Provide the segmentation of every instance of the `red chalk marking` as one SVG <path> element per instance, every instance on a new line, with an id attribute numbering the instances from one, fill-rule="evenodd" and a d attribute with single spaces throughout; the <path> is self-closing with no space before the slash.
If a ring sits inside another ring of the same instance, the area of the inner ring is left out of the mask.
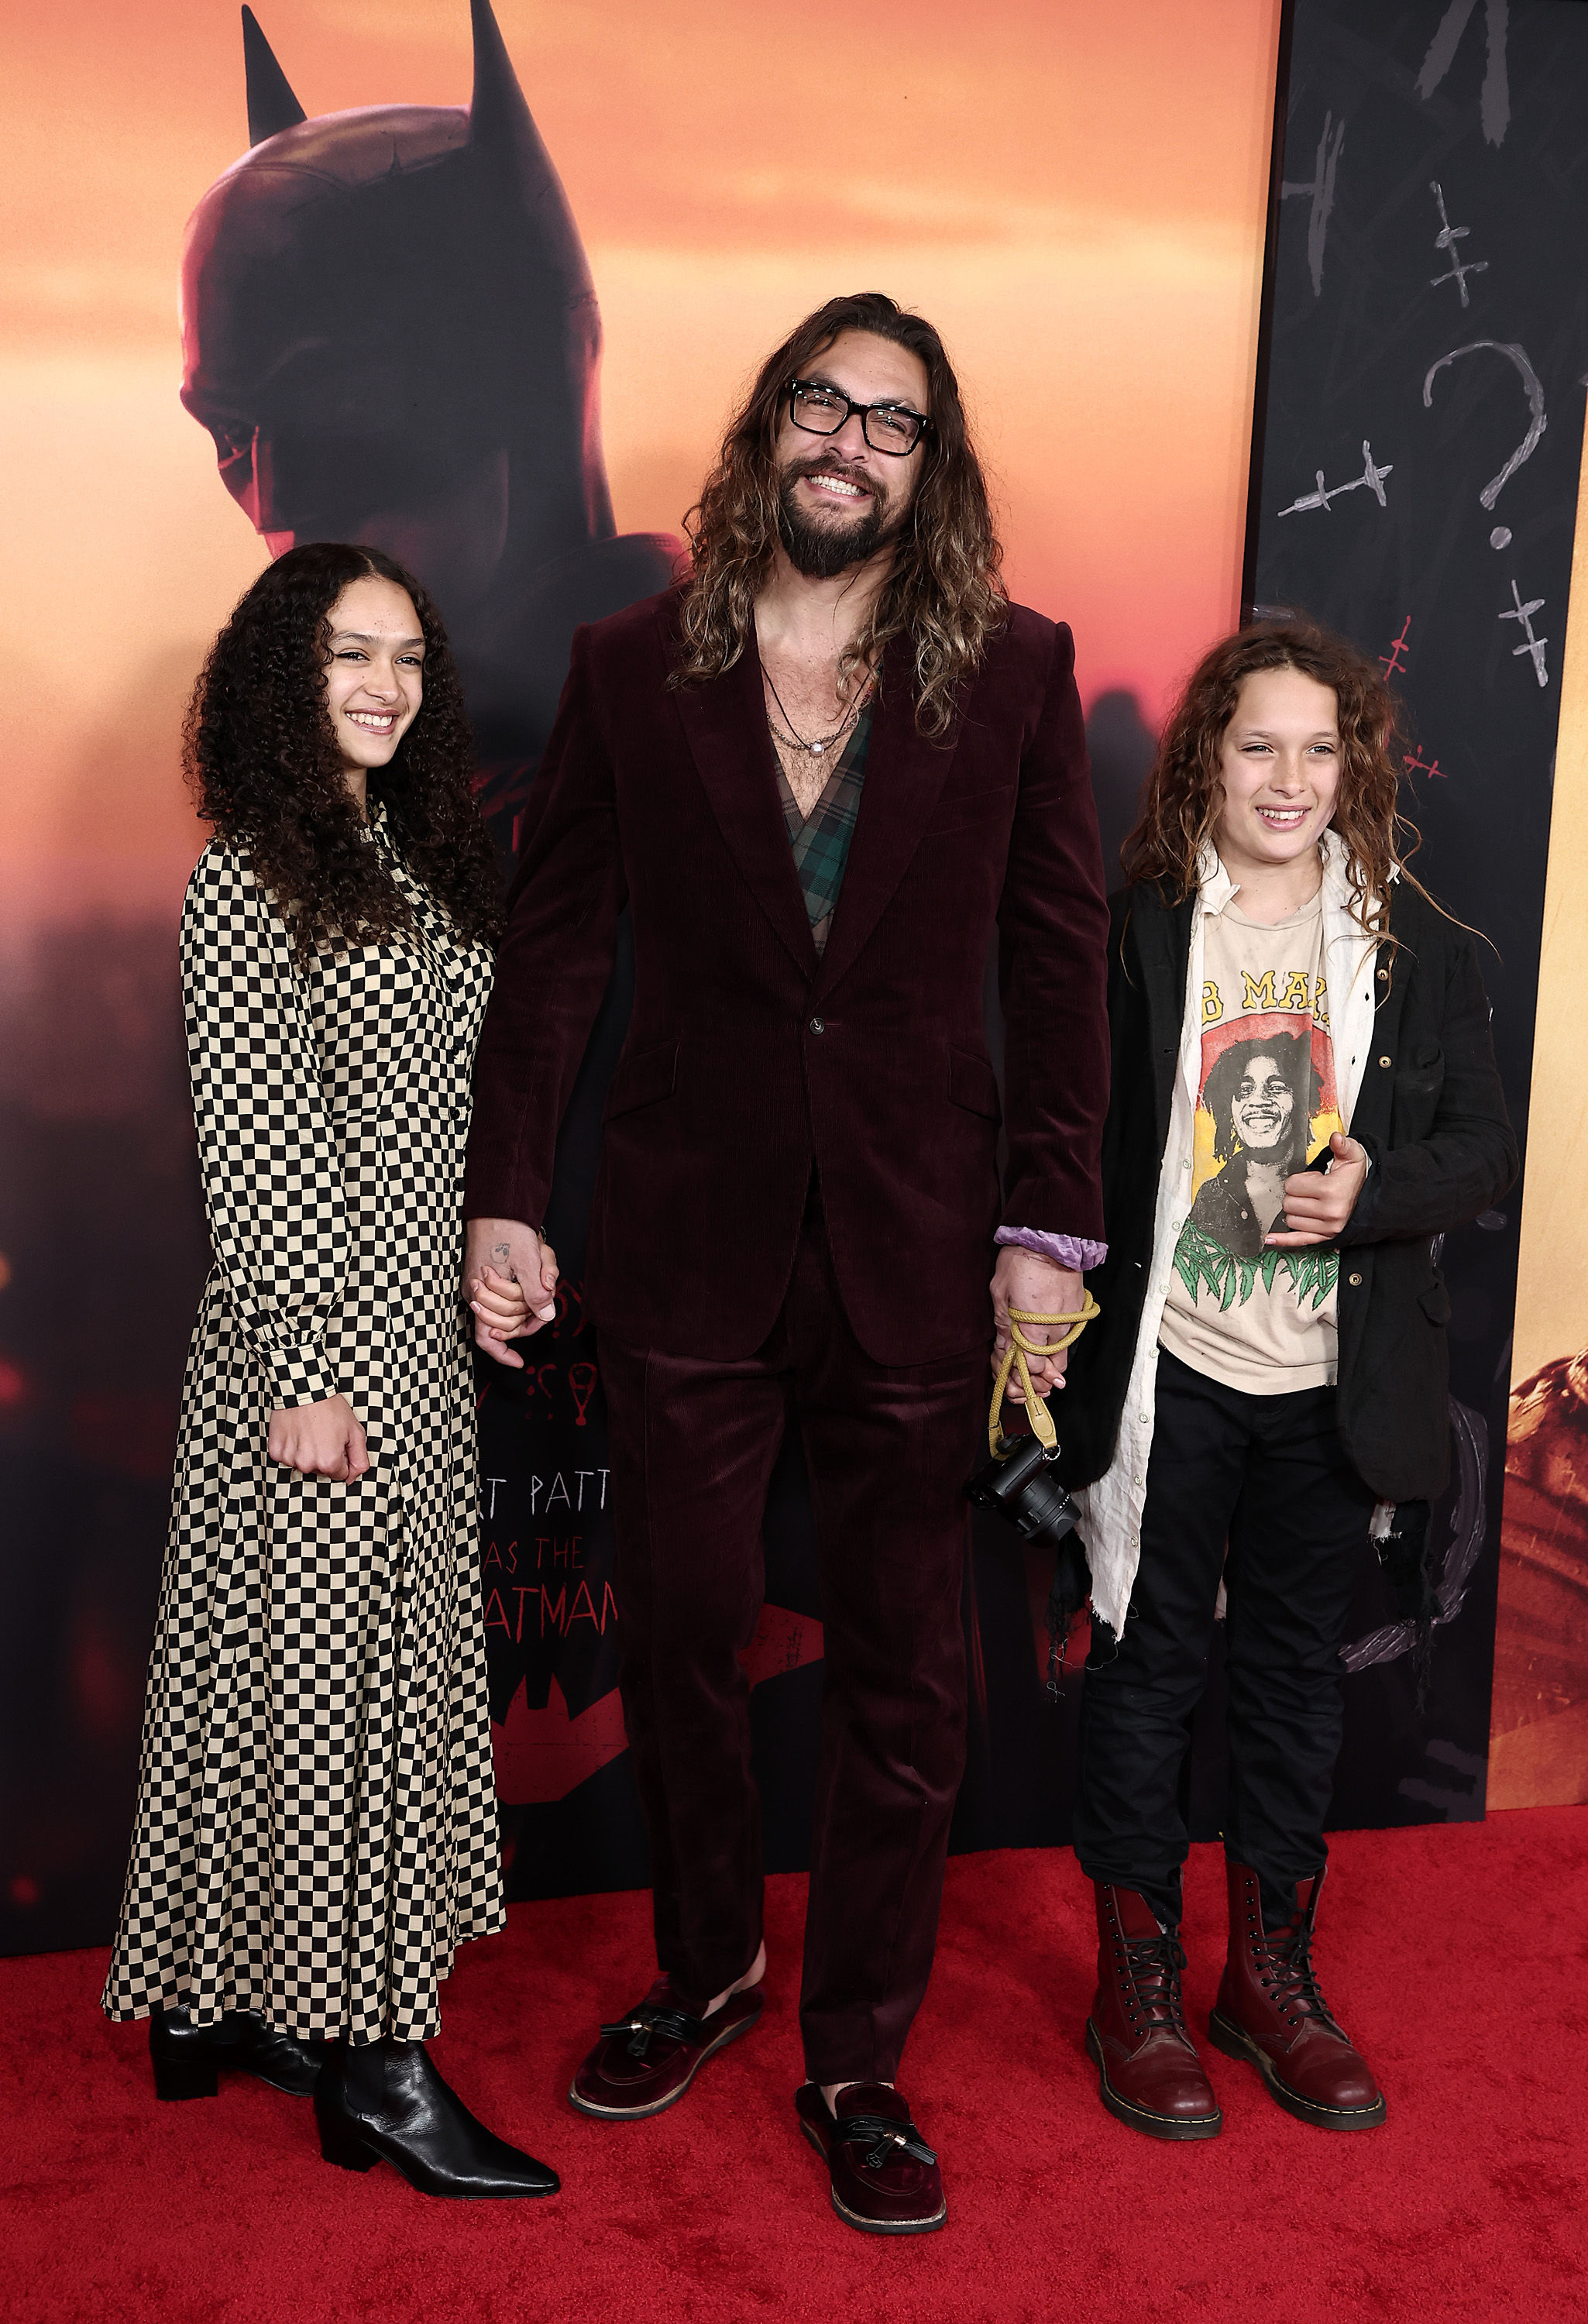
<path id="1" fill-rule="evenodd" d="M 1403 620 L 1401 631 L 1392 641 L 1390 655 L 1378 657 L 1387 678 L 1393 677 L 1401 669 L 1407 666 L 1407 654 L 1406 642 L 1410 618 L 1408 613 Z"/>

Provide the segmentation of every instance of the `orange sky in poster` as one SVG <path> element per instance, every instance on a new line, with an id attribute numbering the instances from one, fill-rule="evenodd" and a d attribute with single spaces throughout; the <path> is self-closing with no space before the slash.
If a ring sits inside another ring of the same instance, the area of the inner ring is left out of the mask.
<path id="1" fill-rule="evenodd" d="M 883 287 L 937 321 L 958 363 L 1001 495 L 1013 592 L 1076 626 L 1084 694 L 1128 685 L 1155 719 L 1177 675 L 1236 609 L 1278 1 L 1029 0 L 976 10 L 938 0 L 815 1 L 752 12 L 720 0 L 498 0 L 502 30 L 585 235 L 605 319 L 605 430 L 619 528 L 677 528 L 738 384 L 789 321 L 837 289 Z M 55 0 L 8 26 L 7 124 L 0 147 L 0 482 L 7 811 L 0 850 L 0 911 L 15 939 L 40 918 L 103 909 L 172 912 L 198 840 L 175 772 L 179 708 L 205 643 L 263 552 L 217 480 L 209 440 L 178 406 L 177 270 L 183 224 L 203 189 L 245 146 L 241 33 L 232 0 Z M 391 101 L 466 103 L 471 72 L 466 0 L 259 0 L 263 27 L 308 112 Z M 349 254 L 348 302 L 402 300 L 402 279 L 374 252 Z"/>

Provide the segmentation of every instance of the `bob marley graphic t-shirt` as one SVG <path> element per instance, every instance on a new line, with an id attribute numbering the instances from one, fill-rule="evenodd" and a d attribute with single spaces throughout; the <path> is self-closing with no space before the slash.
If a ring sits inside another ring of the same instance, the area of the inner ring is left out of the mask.
<path id="1" fill-rule="evenodd" d="M 1192 1368 L 1247 1393 L 1271 1394 L 1337 1382 L 1336 1252 L 1322 1246 L 1280 1250 L 1265 1245 L 1267 1233 L 1286 1231 L 1282 1187 L 1341 1130 L 1322 960 L 1324 918 L 1322 890 L 1302 911 L 1269 926 L 1246 918 L 1234 900 L 1205 918 L 1199 1094 L 1195 1115 L 1190 1207 L 1178 1236 L 1159 1342 Z"/>

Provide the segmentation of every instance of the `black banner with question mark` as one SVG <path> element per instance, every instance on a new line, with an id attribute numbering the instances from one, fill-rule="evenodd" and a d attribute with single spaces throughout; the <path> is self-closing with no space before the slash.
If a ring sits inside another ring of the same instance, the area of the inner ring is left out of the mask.
<path id="1" fill-rule="evenodd" d="M 1559 0 L 1387 9 L 1376 0 L 1292 0 L 1286 12 L 1259 407 L 1253 447 L 1245 593 L 1249 610 L 1305 609 L 1377 656 L 1401 695 L 1408 733 L 1404 803 L 1425 835 L 1416 870 L 1445 906 L 1491 939 L 1482 954 L 1500 1071 L 1518 1133 L 1526 1131 L 1555 752 L 1588 366 L 1588 184 L 1580 124 L 1588 102 L 1588 10 Z M 1426 1719 L 1417 1719 L 1404 1633 L 1387 1612 L 1369 1554 L 1348 1660 L 1348 1725 L 1334 1811 L 1338 1824 L 1472 1818 L 1483 1812 L 1496 1579 L 1521 1185 L 1500 1206 L 1444 1241 L 1451 1305 L 1453 1483 L 1434 1520 L 1444 1562 L 1433 1693 Z"/>

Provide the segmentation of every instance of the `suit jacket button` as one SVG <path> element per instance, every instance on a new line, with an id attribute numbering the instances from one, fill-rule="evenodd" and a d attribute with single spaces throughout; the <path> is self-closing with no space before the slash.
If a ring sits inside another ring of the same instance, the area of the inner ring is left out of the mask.
<path id="1" fill-rule="evenodd" d="M 1378 1062 L 1380 1069 L 1390 1069 L 1392 1060 L 1389 1055 L 1380 1056 Z"/>
<path id="2" fill-rule="evenodd" d="M 1362 1281 L 1362 1275 L 1359 1272 L 1353 1272 L 1347 1277 L 1348 1284 L 1353 1287 L 1360 1286 Z"/>
<path id="3" fill-rule="evenodd" d="M 808 1029 L 813 1035 L 821 1036 L 825 1031 L 825 1020 L 819 1017 L 813 1017 L 809 1021 Z"/>

